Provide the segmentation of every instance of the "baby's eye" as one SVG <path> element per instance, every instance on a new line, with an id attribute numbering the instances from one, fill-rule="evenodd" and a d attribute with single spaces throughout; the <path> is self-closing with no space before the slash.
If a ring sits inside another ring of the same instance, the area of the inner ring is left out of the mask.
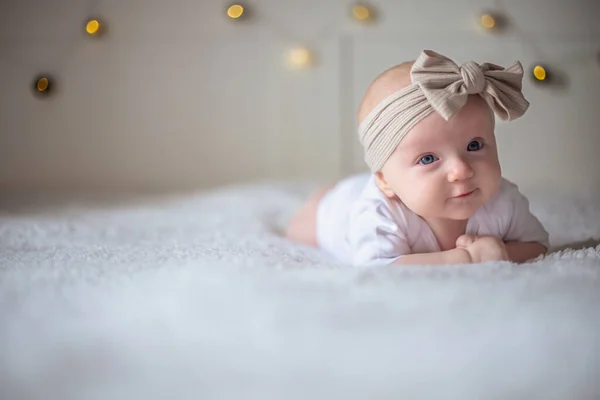
<path id="1" fill-rule="evenodd" d="M 475 151 L 479 150 L 484 147 L 483 142 L 482 142 L 478 140 L 473 140 L 468 144 L 468 148 L 467 146 L 468 151 Z"/>
<path id="2" fill-rule="evenodd" d="M 430 154 L 423 156 L 419 161 L 420 164 L 427 165 L 432 163 L 437 160 L 437 159 L 438 158 L 433 155 Z"/>

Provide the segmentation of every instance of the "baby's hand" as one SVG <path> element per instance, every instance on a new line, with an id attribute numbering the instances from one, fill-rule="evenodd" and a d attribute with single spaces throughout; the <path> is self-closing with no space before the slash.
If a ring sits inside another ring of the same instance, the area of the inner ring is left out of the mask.
<path id="1" fill-rule="evenodd" d="M 463 248 L 470 254 L 472 263 L 480 263 L 490 261 L 508 261 L 509 259 L 507 251 L 504 242 L 499 238 L 492 236 L 484 236 L 462 235 L 457 239 L 456 244 L 457 248 Z"/>

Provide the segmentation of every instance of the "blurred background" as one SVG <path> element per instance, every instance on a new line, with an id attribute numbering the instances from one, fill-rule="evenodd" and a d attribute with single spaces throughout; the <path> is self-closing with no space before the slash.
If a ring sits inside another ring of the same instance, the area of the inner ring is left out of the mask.
<path id="1" fill-rule="evenodd" d="M 497 130 L 504 175 L 529 191 L 550 189 L 600 197 L 600 104 L 600 0 L 421 0 L 354 2 L 335 0 L 254 0 L 242 3 L 201 0 L 4 0 L 0 4 L 0 191 L 41 190 L 81 190 L 113 192 L 172 191 L 204 189 L 233 184 L 266 181 L 327 181 L 366 169 L 357 137 L 355 111 L 366 87 L 377 74 L 396 63 L 416 58 L 422 49 L 433 49 L 461 63 L 466 61 L 491 62 L 507 66 L 518 60 L 525 67 L 524 91 L 532 107 L 522 119 L 509 123 L 498 122 Z"/>

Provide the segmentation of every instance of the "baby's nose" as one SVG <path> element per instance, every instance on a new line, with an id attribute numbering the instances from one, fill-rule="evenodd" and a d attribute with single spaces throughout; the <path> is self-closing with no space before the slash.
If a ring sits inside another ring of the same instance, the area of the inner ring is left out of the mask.
<path id="1" fill-rule="evenodd" d="M 452 165 L 449 171 L 448 180 L 451 182 L 468 179 L 472 177 L 474 173 L 473 169 L 471 167 L 468 163 L 461 159 L 457 159 Z"/>

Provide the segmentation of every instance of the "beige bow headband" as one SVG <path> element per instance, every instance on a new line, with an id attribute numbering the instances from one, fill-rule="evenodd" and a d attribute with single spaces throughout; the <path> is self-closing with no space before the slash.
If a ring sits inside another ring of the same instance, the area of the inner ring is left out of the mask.
<path id="1" fill-rule="evenodd" d="M 521 92 L 523 72 L 522 65 L 518 62 L 507 68 L 488 63 L 480 65 L 472 61 L 459 66 L 446 57 L 430 50 L 424 50 L 412 66 L 411 73 L 412 84 L 387 97 L 363 120 L 359 127 L 359 137 L 364 149 L 365 160 L 372 172 L 379 171 L 385 162 L 411 128 L 418 122 L 434 111 L 441 115 L 445 120 L 449 119 L 465 105 L 470 94 L 479 94 L 501 120 L 513 120 L 523 115 L 530 105 Z"/>

